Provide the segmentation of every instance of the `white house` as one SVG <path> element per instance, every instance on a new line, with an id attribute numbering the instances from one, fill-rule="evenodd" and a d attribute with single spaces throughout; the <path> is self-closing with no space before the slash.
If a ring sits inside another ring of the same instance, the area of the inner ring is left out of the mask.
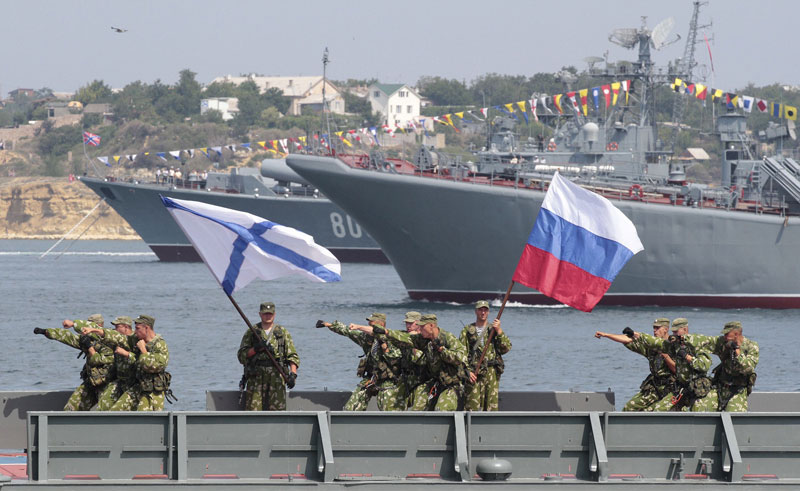
<path id="1" fill-rule="evenodd" d="M 373 111 L 381 113 L 385 119 L 385 123 L 391 126 L 398 126 L 404 128 L 408 127 L 408 122 L 411 121 L 418 125 L 420 118 L 420 96 L 411 88 L 404 84 L 374 84 L 371 85 L 367 96 Z"/>
<path id="2" fill-rule="evenodd" d="M 271 88 L 278 88 L 282 94 L 290 99 L 289 115 L 301 115 L 304 107 L 318 112 L 322 109 L 322 98 L 323 76 L 315 76 L 264 77 L 252 75 L 241 77 L 227 76 L 215 78 L 212 82 L 232 83 L 238 86 L 245 81 L 249 80 L 254 82 L 262 93 Z M 345 102 L 340 90 L 327 79 L 325 84 L 325 98 L 330 112 L 340 114 L 345 113 Z"/>
<path id="3" fill-rule="evenodd" d="M 201 99 L 201 115 L 210 110 L 218 110 L 222 115 L 222 120 L 227 121 L 232 119 L 239 113 L 238 104 L 238 98 L 232 97 L 219 97 L 215 98 Z"/>

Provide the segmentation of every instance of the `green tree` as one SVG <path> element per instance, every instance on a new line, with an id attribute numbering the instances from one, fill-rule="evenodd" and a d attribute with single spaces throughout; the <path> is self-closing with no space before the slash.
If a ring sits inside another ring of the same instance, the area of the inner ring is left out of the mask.
<path id="1" fill-rule="evenodd" d="M 177 97 L 176 101 L 178 106 L 174 109 L 176 113 L 184 117 L 189 117 L 200 113 L 201 85 L 195 79 L 196 73 L 188 69 L 184 69 L 180 73 L 178 82 L 176 86 L 176 93 Z"/>
<path id="2" fill-rule="evenodd" d="M 128 121 L 137 120 L 147 120 L 151 121 L 155 119 L 155 111 L 153 105 L 152 94 L 149 86 L 141 81 L 136 81 L 125 86 L 119 93 L 115 94 L 112 105 L 113 111 L 118 123 L 123 124 Z"/>
<path id="3" fill-rule="evenodd" d="M 473 99 L 465 84 L 460 81 L 442 78 L 437 76 L 433 77 L 426 76 L 421 78 L 417 83 L 417 87 L 421 96 L 429 99 L 434 105 L 441 106 L 457 106 L 473 104 Z"/>
<path id="4" fill-rule="evenodd" d="M 111 102 L 112 98 L 112 92 L 110 87 L 100 80 L 95 80 L 89 84 L 78 89 L 74 96 L 74 99 L 80 101 L 85 106 L 86 104 L 98 102 Z"/>

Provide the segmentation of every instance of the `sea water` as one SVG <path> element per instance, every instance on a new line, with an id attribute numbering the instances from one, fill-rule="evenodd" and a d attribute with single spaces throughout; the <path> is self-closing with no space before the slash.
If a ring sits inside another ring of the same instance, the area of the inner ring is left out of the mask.
<path id="1" fill-rule="evenodd" d="M 0 391 L 35 390 L 71 390 L 80 384 L 79 373 L 83 363 L 69 346 L 32 334 L 33 327 L 60 327 L 62 319 L 84 319 L 94 313 L 103 313 L 108 328 L 115 316 L 147 314 L 155 317 L 155 331 L 168 342 L 173 391 L 180 400 L 167 408 L 177 410 L 204 410 L 206 390 L 236 390 L 243 370 L 235 355 L 247 326 L 203 263 L 160 263 L 142 241 L 80 241 L 63 243 L 44 257 L 40 256 L 55 243 L 51 241 L 0 240 Z M 598 307 L 590 314 L 566 307 L 506 305 L 501 324 L 514 346 L 505 357 L 506 370 L 500 382 L 503 390 L 615 391 L 618 409 L 634 394 L 649 371 L 646 359 L 609 340 L 593 338 L 595 330 L 618 333 L 626 326 L 649 333 L 655 317 L 688 317 L 691 332 L 717 335 L 726 321 L 741 320 L 745 335 L 761 345 L 756 391 L 799 391 L 800 381 L 795 368 L 800 356 L 800 313 L 796 310 Z M 277 305 L 276 321 L 289 329 L 301 359 L 296 390 L 352 390 L 359 380 L 355 374 L 361 349 L 347 338 L 313 326 L 317 320 L 363 323 L 370 312 L 386 312 L 389 328 L 404 329 L 404 312 L 412 310 L 438 315 L 440 326 L 458 336 L 464 324 L 475 321 L 473 306 L 412 301 L 391 265 L 343 264 L 341 283 L 313 283 L 297 276 L 265 282 L 257 280 L 233 296 L 254 324 L 259 320 L 258 305 L 267 300 Z M 499 301 L 494 301 L 490 319 L 496 314 Z"/>

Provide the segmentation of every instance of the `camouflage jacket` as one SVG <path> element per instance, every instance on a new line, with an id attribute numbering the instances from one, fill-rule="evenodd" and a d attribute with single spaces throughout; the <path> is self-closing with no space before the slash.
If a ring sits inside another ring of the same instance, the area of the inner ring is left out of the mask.
<path id="1" fill-rule="evenodd" d="M 661 355 L 662 351 L 660 349 L 656 349 L 651 345 L 647 343 L 643 336 L 624 345 L 628 349 L 647 358 L 649 363 L 649 368 L 652 375 L 659 380 L 658 384 L 664 383 L 675 376 L 670 370 Z"/>
<path id="2" fill-rule="evenodd" d="M 125 336 L 119 333 L 114 329 L 102 328 L 104 332 L 103 337 L 116 346 L 119 346 L 129 352 L 129 356 L 124 356 L 120 354 L 114 353 L 114 362 L 118 379 L 127 382 L 135 381 L 136 375 L 136 355 L 135 344 L 136 340 L 135 336 Z M 118 341 L 124 341 L 124 343 L 116 343 L 115 340 Z M 133 345 L 129 344 L 133 341 Z M 114 333 L 113 335 L 108 333 Z"/>
<path id="3" fill-rule="evenodd" d="M 702 377 L 706 375 L 711 365 L 711 358 L 710 353 L 702 339 L 696 335 L 692 334 L 688 334 L 684 336 L 684 341 L 687 347 L 688 352 L 692 357 L 692 361 L 688 362 L 683 358 L 677 357 L 673 345 L 666 340 L 661 339 L 645 333 L 642 333 L 639 339 L 643 341 L 648 348 L 654 349 L 669 354 L 675 362 L 676 366 L 676 379 L 678 383 L 684 386 L 697 377 Z"/>
<path id="4" fill-rule="evenodd" d="M 399 348 L 402 354 L 401 361 L 401 375 L 408 386 L 414 386 L 432 379 L 427 369 L 427 365 L 425 357 L 422 351 L 413 347 L 403 346 Z"/>
<path id="5" fill-rule="evenodd" d="M 387 329 L 385 335 L 387 339 L 397 346 L 415 348 L 421 351 L 424 355 L 428 370 L 434 380 L 446 387 L 462 384 L 466 379 L 467 349 L 454 335 L 445 330 L 440 328 L 437 342 L 442 348 L 441 352 L 434 348 L 431 341 L 419 335 L 412 335 L 407 332 Z"/>
<path id="6" fill-rule="evenodd" d="M 108 329 L 104 329 L 104 337 L 116 346 L 119 346 L 131 352 L 131 357 L 135 356 L 135 365 L 137 374 L 137 378 L 141 378 L 144 374 L 155 374 L 165 372 L 169 361 L 169 352 L 166 342 L 160 335 L 156 335 L 151 341 L 145 344 L 148 353 L 141 353 L 137 347 L 138 339 L 134 334 L 127 336 L 121 334 L 114 330 Z"/>
<path id="7" fill-rule="evenodd" d="M 329 329 L 336 333 L 349 338 L 361 347 L 364 353 L 364 357 L 359 365 L 357 373 L 358 377 L 367 377 L 376 376 L 378 380 L 399 380 L 402 353 L 399 348 L 387 342 L 384 335 L 374 336 L 359 330 L 350 330 L 348 326 L 338 321 L 334 321 Z M 385 350 L 380 346 L 384 343 L 388 344 Z M 373 348 L 377 342 L 377 349 Z"/>
<path id="8" fill-rule="evenodd" d="M 736 357 L 726 346 L 727 342 L 724 336 L 719 336 L 715 337 L 709 336 L 695 335 L 703 340 L 707 349 L 720 358 L 721 362 L 714 370 L 715 377 L 721 383 L 728 385 L 746 386 L 750 384 L 751 375 L 755 374 L 755 370 L 759 360 L 759 346 L 756 342 L 744 337 L 742 344 L 739 346 L 740 354 Z"/>
<path id="9" fill-rule="evenodd" d="M 274 324 L 269 333 L 264 330 L 260 322 L 254 326 L 271 348 L 278 363 L 288 372 L 290 363 L 300 366 L 300 360 L 291 336 L 287 329 L 281 325 Z M 266 353 L 257 353 L 252 357 L 248 359 L 247 354 L 250 348 L 254 348 L 255 336 L 249 328 L 243 335 L 237 354 L 238 361 L 247 367 L 249 373 L 265 373 L 270 370 L 274 370 L 274 366 Z"/>
<path id="10" fill-rule="evenodd" d="M 489 323 L 479 336 L 475 322 L 463 327 L 459 340 L 466 348 L 468 352 L 468 367 L 469 371 L 474 371 L 477 363 L 483 351 L 491 326 Z M 488 348 L 480 369 L 480 374 L 485 373 L 488 367 L 502 361 L 502 355 L 507 353 L 511 348 L 511 344 L 510 340 L 505 333 L 493 336 L 491 345 Z"/>

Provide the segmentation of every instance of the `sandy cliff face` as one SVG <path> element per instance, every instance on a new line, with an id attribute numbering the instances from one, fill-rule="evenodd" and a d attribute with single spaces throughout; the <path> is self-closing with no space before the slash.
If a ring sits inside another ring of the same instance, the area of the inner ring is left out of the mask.
<path id="1" fill-rule="evenodd" d="M 78 181 L 68 182 L 67 178 L 23 177 L 19 178 L 1 177 L 0 182 L 0 239 L 58 239 L 62 237 L 94 208 L 100 198 Z M 127 223 L 110 207 L 105 203 L 100 206 L 69 235 L 68 239 L 116 239 L 136 240 L 140 238 Z"/>

